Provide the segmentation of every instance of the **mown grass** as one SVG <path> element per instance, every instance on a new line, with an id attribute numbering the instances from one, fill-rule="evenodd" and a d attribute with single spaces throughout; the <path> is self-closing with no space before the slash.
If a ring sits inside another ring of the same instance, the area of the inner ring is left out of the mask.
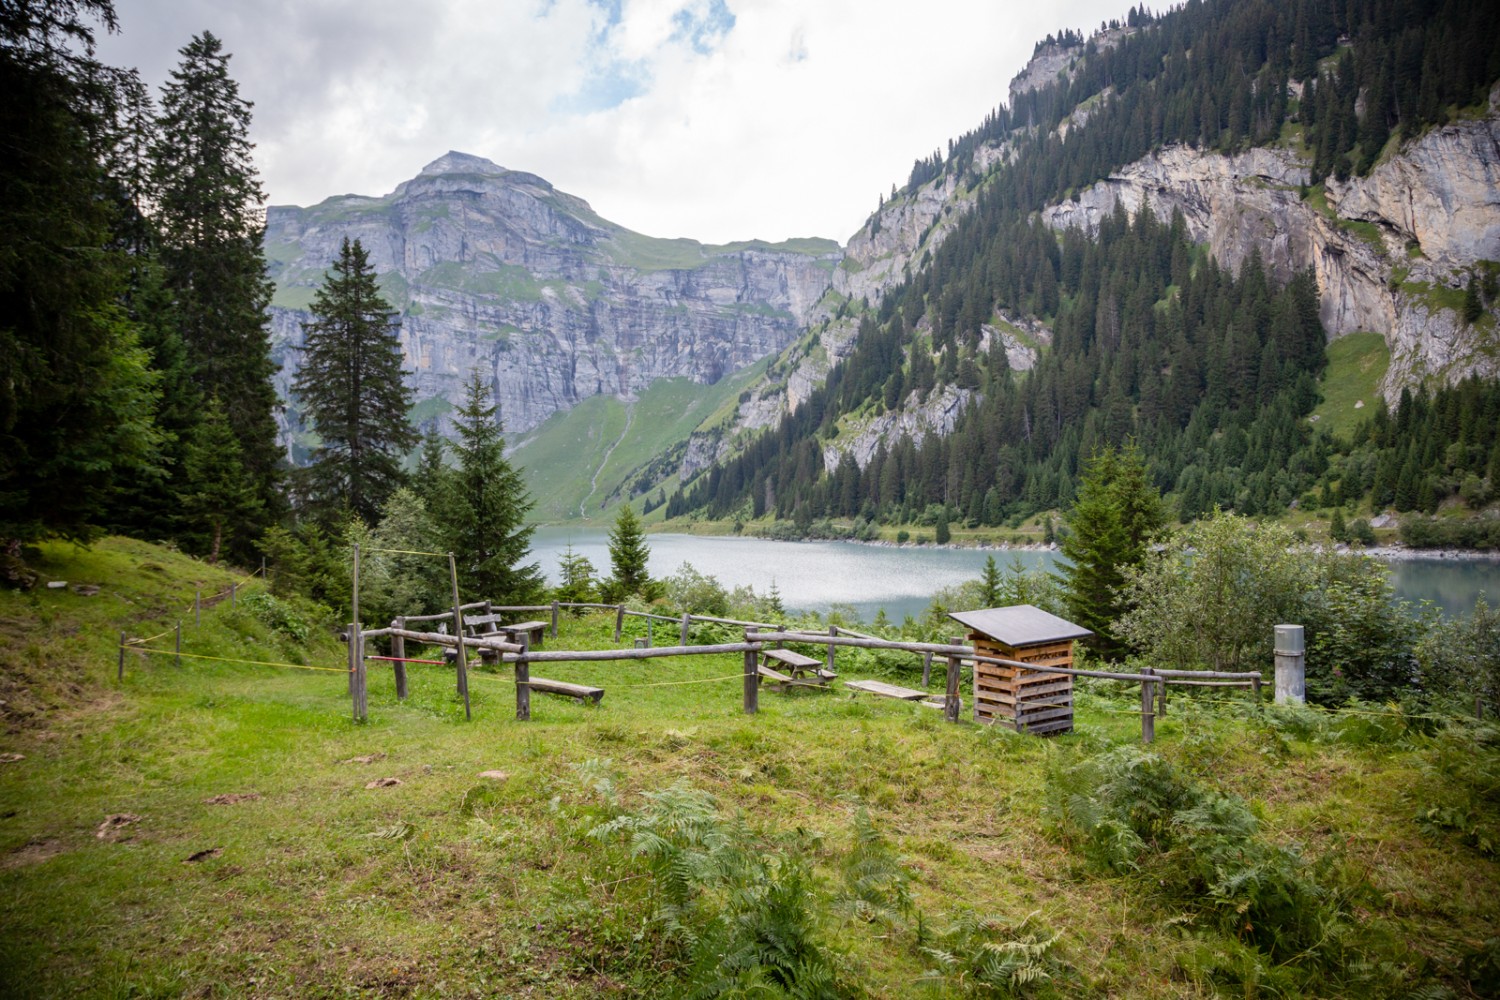
<path id="1" fill-rule="evenodd" d="M 103 585 L 101 595 L 0 593 L 10 638 L 6 674 L 44 689 L 27 715 L 6 710 L 3 749 L 25 759 L 0 765 L 0 987 L 5 996 L 674 996 L 683 992 L 676 952 L 650 918 L 663 897 L 651 867 L 620 838 L 590 836 L 605 819 L 641 809 L 642 795 L 680 786 L 711 793 L 724 817 L 740 815 L 759 851 L 810 867 L 813 928 L 848 994 L 965 996 L 984 992 L 957 974 L 918 983 L 938 963 L 920 947 L 965 909 L 1058 932 L 1052 979 L 1014 990 L 1017 995 L 1147 996 L 1271 995 L 1222 955 L 1242 956 L 1238 943 L 1196 917 L 1193 901 L 1166 897 L 1151 878 L 1099 870 L 1047 813 L 1059 770 L 1139 738 L 1134 691 L 1097 683 L 1081 690 L 1077 732 L 1049 741 L 943 720 L 930 708 L 828 692 L 761 693 L 759 715 L 742 715 L 739 656 L 533 667 L 534 674 L 606 687 L 598 709 L 535 694 L 531 723 L 516 722 L 509 672 L 477 670 L 471 685 L 474 721 L 466 722 L 448 669 L 413 664 L 410 700 L 397 703 L 389 671 L 372 662 L 369 722 L 352 722 L 343 674 L 131 655 L 123 685 L 113 683 L 118 629 L 144 637 L 172 624 L 195 584 L 223 585 L 228 575 L 142 543 L 112 540 L 89 552 L 48 549 L 50 570 Z M 1270 842 L 1331 859 L 1339 878 L 1366 888 L 1354 915 L 1379 973 L 1356 990 L 1338 971 L 1293 977 L 1301 995 L 1407 995 L 1422 984 L 1467 989 L 1459 968 L 1495 933 L 1500 874 L 1494 855 L 1416 819 L 1428 805 L 1459 802 L 1416 724 L 1386 721 L 1371 732 L 1252 714 L 1242 696 L 1178 697 L 1158 727 L 1157 751 L 1194 782 L 1248 800 Z M 184 650 L 218 656 L 339 667 L 343 651 L 325 624 L 301 643 L 241 603 L 219 603 L 185 634 Z M 920 921 L 850 919 L 831 905 L 851 853 L 860 806 L 902 860 Z M 566 619 L 547 649 L 612 647 L 612 615 Z M 139 815 L 112 840 L 94 836 L 108 814 Z M 207 802 L 224 794 L 258 796 L 227 805 Z M 843 654 L 841 672 L 858 675 L 852 654 Z"/>

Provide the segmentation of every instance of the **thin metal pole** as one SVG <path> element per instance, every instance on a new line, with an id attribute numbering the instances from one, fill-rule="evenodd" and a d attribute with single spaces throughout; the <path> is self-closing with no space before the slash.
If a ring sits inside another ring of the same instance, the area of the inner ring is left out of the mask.
<path id="1" fill-rule="evenodd" d="M 117 681 L 123 682 L 123 677 L 126 646 L 126 633 L 122 631 L 119 638 L 118 668 L 117 673 Z"/>
<path id="2" fill-rule="evenodd" d="M 201 589 L 195 589 L 194 613 L 195 623 L 195 628 L 201 628 Z"/>
<path id="3" fill-rule="evenodd" d="M 457 688 L 464 700 L 466 720 L 472 720 L 468 685 L 465 646 L 463 642 L 462 617 L 456 570 L 456 563 L 453 553 L 449 552 L 448 556 L 454 619 L 454 635 L 457 642 Z"/>
<path id="4" fill-rule="evenodd" d="M 359 622 L 360 618 L 359 600 L 360 586 L 359 578 L 360 560 L 360 553 L 359 546 L 356 542 L 353 546 L 352 565 L 351 618 L 354 622 Z M 349 678 L 351 695 L 355 693 L 353 663 L 351 658 L 351 668 Z M 350 637 L 351 648 L 356 638 L 355 633 L 351 632 Z"/>
<path id="5" fill-rule="evenodd" d="M 181 666 L 181 641 L 182 633 L 181 620 L 176 621 L 175 649 L 176 657 L 175 664 L 179 669 Z"/>

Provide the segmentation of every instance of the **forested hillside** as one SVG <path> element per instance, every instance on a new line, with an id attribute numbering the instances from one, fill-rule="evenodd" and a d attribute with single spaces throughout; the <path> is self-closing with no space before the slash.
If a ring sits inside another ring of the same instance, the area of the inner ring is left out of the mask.
<path id="1" fill-rule="evenodd" d="M 1100 447 L 1136 440 L 1160 489 L 1173 493 L 1184 521 L 1219 505 L 1249 513 L 1276 513 L 1313 490 L 1405 509 L 1431 508 L 1473 476 L 1469 497 L 1481 502 L 1494 483 L 1492 430 L 1461 450 L 1400 448 L 1412 488 L 1398 497 L 1366 469 L 1372 431 L 1352 441 L 1333 437 L 1309 422 L 1327 362 L 1315 279 L 1250 253 L 1238 269 L 1222 266 L 1191 240 L 1182 219 L 1115 207 L 1092 236 L 1047 228 L 1036 213 L 1153 151 L 1175 144 L 1224 155 L 1273 144 L 1307 163 L 1302 201 L 1319 205 L 1323 185 L 1368 172 L 1425 129 L 1481 112 L 1500 68 L 1495 11 L 1451 2 L 1193 2 L 1156 19 L 1138 10 L 1088 43 L 1071 31 L 1043 43 L 1062 68 L 1048 87 L 1027 90 L 941 153 L 915 162 L 905 196 L 947 173 L 978 196 L 949 235 L 863 316 L 855 346 L 831 368 L 825 384 L 781 420 L 669 500 L 669 515 L 826 517 L 905 523 L 932 511 L 986 525 L 1070 503 L 1081 462 Z M 1495 328 L 1496 266 L 1480 259 L 1457 291 L 1434 289 L 1430 297 L 1480 333 Z M 962 401 L 951 431 L 851 444 L 885 413 L 920 411 L 936 393 Z M 1020 337 L 1040 350 L 1031 371 L 1011 372 L 1004 346 Z M 1008 322 L 1034 316 L 1050 334 L 1050 346 Z M 1485 397 L 1493 392 L 1487 381 L 1465 391 Z"/>

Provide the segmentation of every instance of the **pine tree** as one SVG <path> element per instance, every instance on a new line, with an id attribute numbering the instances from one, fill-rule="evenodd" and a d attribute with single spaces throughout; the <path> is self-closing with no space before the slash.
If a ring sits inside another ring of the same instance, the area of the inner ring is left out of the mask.
<path id="1" fill-rule="evenodd" d="M 211 398 L 187 448 L 183 479 L 185 490 L 181 497 L 186 526 L 199 551 L 206 555 L 210 563 L 217 563 L 227 542 L 233 541 L 244 525 L 255 523 L 261 503 L 243 466 L 240 448 L 224 408 L 216 396 Z"/>
<path id="2" fill-rule="evenodd" d="M 610 599 L 617 600 L 634 594 L 649 595 L 653 585 L 648 570 L 650 551 L 646 543 L 639 519 L 632 508 L 627 504 L 621 507 L 609 536 L 609 547 L 612 576 L 606 588 Z"/>
<path id="3" fill-rule="evenodd" d="M 115 30 L 113 5 L 103 0 L 4 4 L 0 22 L 0 235 L 0 548 L 14 553 L 20 543 L 51 535 L 87 542 L 104 524 L 122 472 L 155 466 L 159 439 L 152 420 L 158 390 L 134 324 L 120 305 L 129 268 L 126 254 L 114 243 L 117 202 L 102 181 L 100 136 L 108 131 L 108 104 L 114 97 L 110 72 L 93 60 L 93 33 L 83 15 Z"/>
<path id="4" fill-rule="evenodd" d="M 989 555 L 986 559 L 981 579 L 982 599 L 985 608 L 997 607 L 1001 599 L 1001 590 L 1002 584 L 1000 572 L 993 556 Z"/>
<path id="5" fill-rule="evenodd" d="M 351 242 L 346 235 L 331 272 L 315 294 L 311 308 L 313 321 L 306 324 L 303 360 L 292 389 L 304 407 L 304 415 L 322 439 L 304 476 L 306 501 L 313 510 L 331 511 L 343 505 L 367 523 L 372 523 L 387 498 L 406 479 L 399 462 L 419 439 L 408 420 L 412 391 L 403 383 L 402 354 L 393 310 L 380 293 L 366 252 L 357 238 Z"/>
<path id="6" fill-rule="evenodd" d="M 538 564 L 522 564 L 528 553 L 533 528 L 524 521 L 533 504 L 518 473 L 505 458 L 501 425 L 480 371 L 476 369 L 466 385 L 465 404 L 456 412 L 458 468 L 446 476 L 433 514 L 443 543 L 456 557 L 462 587 L 469 593 L 502 604 L 529 604 L 541 593 L 542 580 Z"/>
<path id="7" fill-rule="evenodd" d="M 1098 647 L 1108 655 L 1118 655 L 1122 650 L 1112 625 L 1126 609 L 1122 597 L 1126 568 L 1143 564 L 1149 544 L 1166 520 L 1161 497 L 1150 483 L 1139 453 L 1132 446 L 1121 452 L 1108 448 L 1093 457 L 1079 484 L 1077 498 L 1066 519 L 1070 530 L 1060 546 L 1068 564 L 1062 567 L 1061 580 L 1070 617 L 1077 623 L 1095 632 Z"/>
<path id="8" fill-rule="evenodd" d="M 164 283 L 173 298 L 175 320 L 192 363 L 194 382 L 203 394 L 219 396 L 239 445 L 261 509 L 256 527 L 264 527 L 283 505 L 277 486 L 283 461 L 274 416 L 276 404 L 266 314 L 272 291 L 262 250 L 264 195 L 253 164 L 248 134 L 252 105 L 241 97 L 227 70 L 228 56 L 218 38 L 205 31 L 180 50 L 182 60 L 163 89 L 159 118 L 159 138 L 150 153 Z"/>
<path id="9" fill-rule="evenodd" d="M 446 443 L 433 426 L 422 436 L 416 471 L 413 477 L 413 488 L 431 507 L 442 488 L 443 481 L 449 472 L 446 462 Z"/>
<path id="10" fill-rule="evenodd" d="M 575 553 L 570 543 L 559 558 L 559 566 L 561 581 L 554 591 L 555 598 L 560 601 L 581 603 L 594 601 L 597 597 L 595 582 L 595 567 L 587 557 Z"/>

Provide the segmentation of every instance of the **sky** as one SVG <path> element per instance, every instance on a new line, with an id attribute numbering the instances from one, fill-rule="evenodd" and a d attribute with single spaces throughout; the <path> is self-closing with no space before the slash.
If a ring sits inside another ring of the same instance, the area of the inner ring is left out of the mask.
<path id="1" fill-rule="evenodd" d="M 1090 33 L 1104 20 L 1125 18 L 1128 0 L 388 0 L 114 0 L 122 31 L 100 39 L 99 56 L 110 64 L 136 67 L 156 92 L 192 36 L 207 29 L 222 40 L 242 96 L 255 103 L 251 137 L 270 204 L 310 205 L 339 194 L 383 195 L 450 149 L 480 155 L 508 168 L 531 172 L 588 201 L 602 217 L 648 235 L 714 242 L 820 236 L 845 242 L 894 185 L 905 184 L 913 162 L 977 126 L 1001 102 L 1040 38 L 1066 27 Z"/>

